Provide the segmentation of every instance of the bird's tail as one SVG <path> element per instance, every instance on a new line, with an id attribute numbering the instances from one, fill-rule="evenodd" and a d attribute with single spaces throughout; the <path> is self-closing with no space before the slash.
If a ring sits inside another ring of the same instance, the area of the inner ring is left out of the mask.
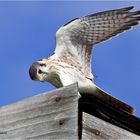
<path id="1" fill-rule="evenodd" d="M 135 109 L 129 105 L 121 101 L 107 93 L 97 86 L 96 86 L 93 87 L 94 89 L 93 91 L 95 92 L 93 94 L 98 98 L 105 102 L 105 103 L 109 103 L 107 104 L 111 105 L 117 109 L 122 110 L 130 114 L 134 115 L 135 111 Z M 95 88 L 95 87 L 96 87 L 96 91 Z"/>

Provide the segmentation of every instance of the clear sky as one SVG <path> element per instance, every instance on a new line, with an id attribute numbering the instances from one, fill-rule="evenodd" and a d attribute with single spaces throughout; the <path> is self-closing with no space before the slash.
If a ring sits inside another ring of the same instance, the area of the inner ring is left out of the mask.
<path id="1" fill-rule="evenodd" d="M 54 88 L 51 84 L 47 83 L 36 82 L 31 80 L 28 73 L 29 66 L 35 61 L 44 57 L 48 56 L 52 54 L 55 48 L 55 33 L 60 26 L 72 19 L 78 17 L 96 12 L 117 8 L 128 6 L 135 6 L 135 10 L 140 10 L 140 2 L 85 2 L 49 2 L 0 2 L 0 71 L 0 106 L 6 105 L 32 96 L 38 94 L 52 90 Z M 94 71 L 95 79 L 95 83 L 100 87 L 114 96 L 129 104 L 133 106 L 137 109 L 136 114 L 138 116 L 140 116 L 140 25 L 134 27 L 133 30 L 128 31 L 110 40 L 104 42 L 96 46 L 93 52 L 92 68 Z"/>

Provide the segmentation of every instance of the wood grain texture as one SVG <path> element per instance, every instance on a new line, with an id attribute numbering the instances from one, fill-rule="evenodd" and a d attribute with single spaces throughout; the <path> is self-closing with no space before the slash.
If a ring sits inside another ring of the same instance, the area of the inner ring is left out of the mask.
<path id="1" fill-rule="evenodd" d="M 74 84 L 69 86 L 55 90 L 46 94 L 46 93 L 31 97 L 31 98 L 9 105 L 0 108 L 0 140 L 7 139 L 61 139 L 78 139 L 78 95 L 77 84 Z"/>
<path id="2" fill-rule="evenodd" d="M 79 105 L 80 103 L 79 109 L 83 112 L 85 112 L 103 120 L 124 129 L 133 133 L 140 136 L 140 118 L 138 118 L 138 117 L 121 110 L 117 109 L 96 97 L 92 95 L 86 94 L 82 94 L 82 98 L 79 99 Z"/>
<path id="3" fill-rule="evenodd" d="M 88 140 L 105 139 L 110 140 L 114 139 L 116 140 L 116 139 L 120 140 L 122 139 L 129 140 L 127 139 L 133 140 L 131 139 L 136 140 L 140 140 L 140 136 L 138 136 L 117 126 L 111 124 L 94 116 L 90 115 L 86 113 L 83 113 L 83 127 L 82 138 L 83 140 L 88 139 Z"/>
<path id="4" fill-rule="evenodd" d="M 47 139 L 45 140 L 54 139 L 66 139 L 71 140 L 73 139 L 78 140 L 78 131 L 80 138 L 82 134 L 82 140 L 103 139 L 134 139 L 139 140 L 140 138 L 139 136 L 125 130 L 119 127 L 97 117 L 96 113 L 91 115 L 87 114 L 87 113 L 91 113 L 89 109 L 93 109 L 91 105 L 87 106 L 86 105 L 90 101 L 88 97 L 86 102 L 78 102 L 78 91 L 77 84 L 73 84 L 56 90 L 38 95 L 32 97 L 7 106 L 0 107 L 0 140 L 17 140 L 30 139 L 34 140 Z M 92 100 L 91 102 L 92 104 L 95 103 L 101 106 L 101 104 L 97 103 L 95 98 L 94 102 Z M 83 112 L 85 110 L 88 112 L 86 113 Z M 96 107 L 99 109 L 97 106 L 93 106 Z M 82 96 L 82 98 L 86 97 Z M 83 107 L 85 107 L 84 109 L 83 111 Z M 79 118 L 79 123 L 78 121 Z"/>

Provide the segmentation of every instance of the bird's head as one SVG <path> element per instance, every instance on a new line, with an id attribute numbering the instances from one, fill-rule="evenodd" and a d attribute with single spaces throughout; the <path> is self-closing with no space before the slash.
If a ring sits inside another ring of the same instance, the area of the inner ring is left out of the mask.
<path id="1" fill-rule="evenodd" d="M 33 80 L 41 81 L 44 82 L 42 81 L 47 81 L 49 74 L 49 67 L 46 62 L 42 61 L 44 60 L 40 60 L 36 62 L 35 62 L 30 66 L 29 71 L 30 78 Z"/>

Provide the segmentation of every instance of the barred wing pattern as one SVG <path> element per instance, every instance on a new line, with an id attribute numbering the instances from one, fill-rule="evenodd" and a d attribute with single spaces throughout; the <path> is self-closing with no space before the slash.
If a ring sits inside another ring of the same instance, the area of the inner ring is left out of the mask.
<path id="1" fill-rule="evenodd" d="M 113 36 L 117 35 L 117 34 L 129 29 L 133 26 L 138 24 L 138 22 L 140 19 L 140 11 L 138 11 L 130 12 L 130 10 L 134 8 L 132 7 L 127 7 L 125 8 L 112 10 L 93 14 L 84 17 L 78 18 L 67 23 L 58 30 L 56 36 L 57 42 L 57 46 L 55 52 L 59 57 L 60 57 L 67 54 L 67 53 L 71 54 L 73 59 L 75 59 L 75 62 L 77 62 L 77 67 L 79 64 L 82 68 L 81 70 L 85 75 L 86 77 L 92 79 L 91 68 L 91 59 L 92 45 L 96 44 L 108 39 Z"/>
<path id="2" fill-rule="evenodd" d="M 85 29 L 83 33 L 86 36 L 83 36 L 84 41 L 88 44 L 96 44 L 102 41 L 106 40 L 111 37 L 117 35 L 117 34 L 129 29 L 133 26 L 138 24 L 138 20 L 140 20 L 140 16 L 136 16 L 140 14 L 140 11 L 130 12 L 130 10 L 134 7 L 127 7 L 127 8 L 112 10 L 99 13 L 94 14 L 81 18 L 81 22 L 87 22 L 88 26 L 85 27 L 83 26 Z"/>

